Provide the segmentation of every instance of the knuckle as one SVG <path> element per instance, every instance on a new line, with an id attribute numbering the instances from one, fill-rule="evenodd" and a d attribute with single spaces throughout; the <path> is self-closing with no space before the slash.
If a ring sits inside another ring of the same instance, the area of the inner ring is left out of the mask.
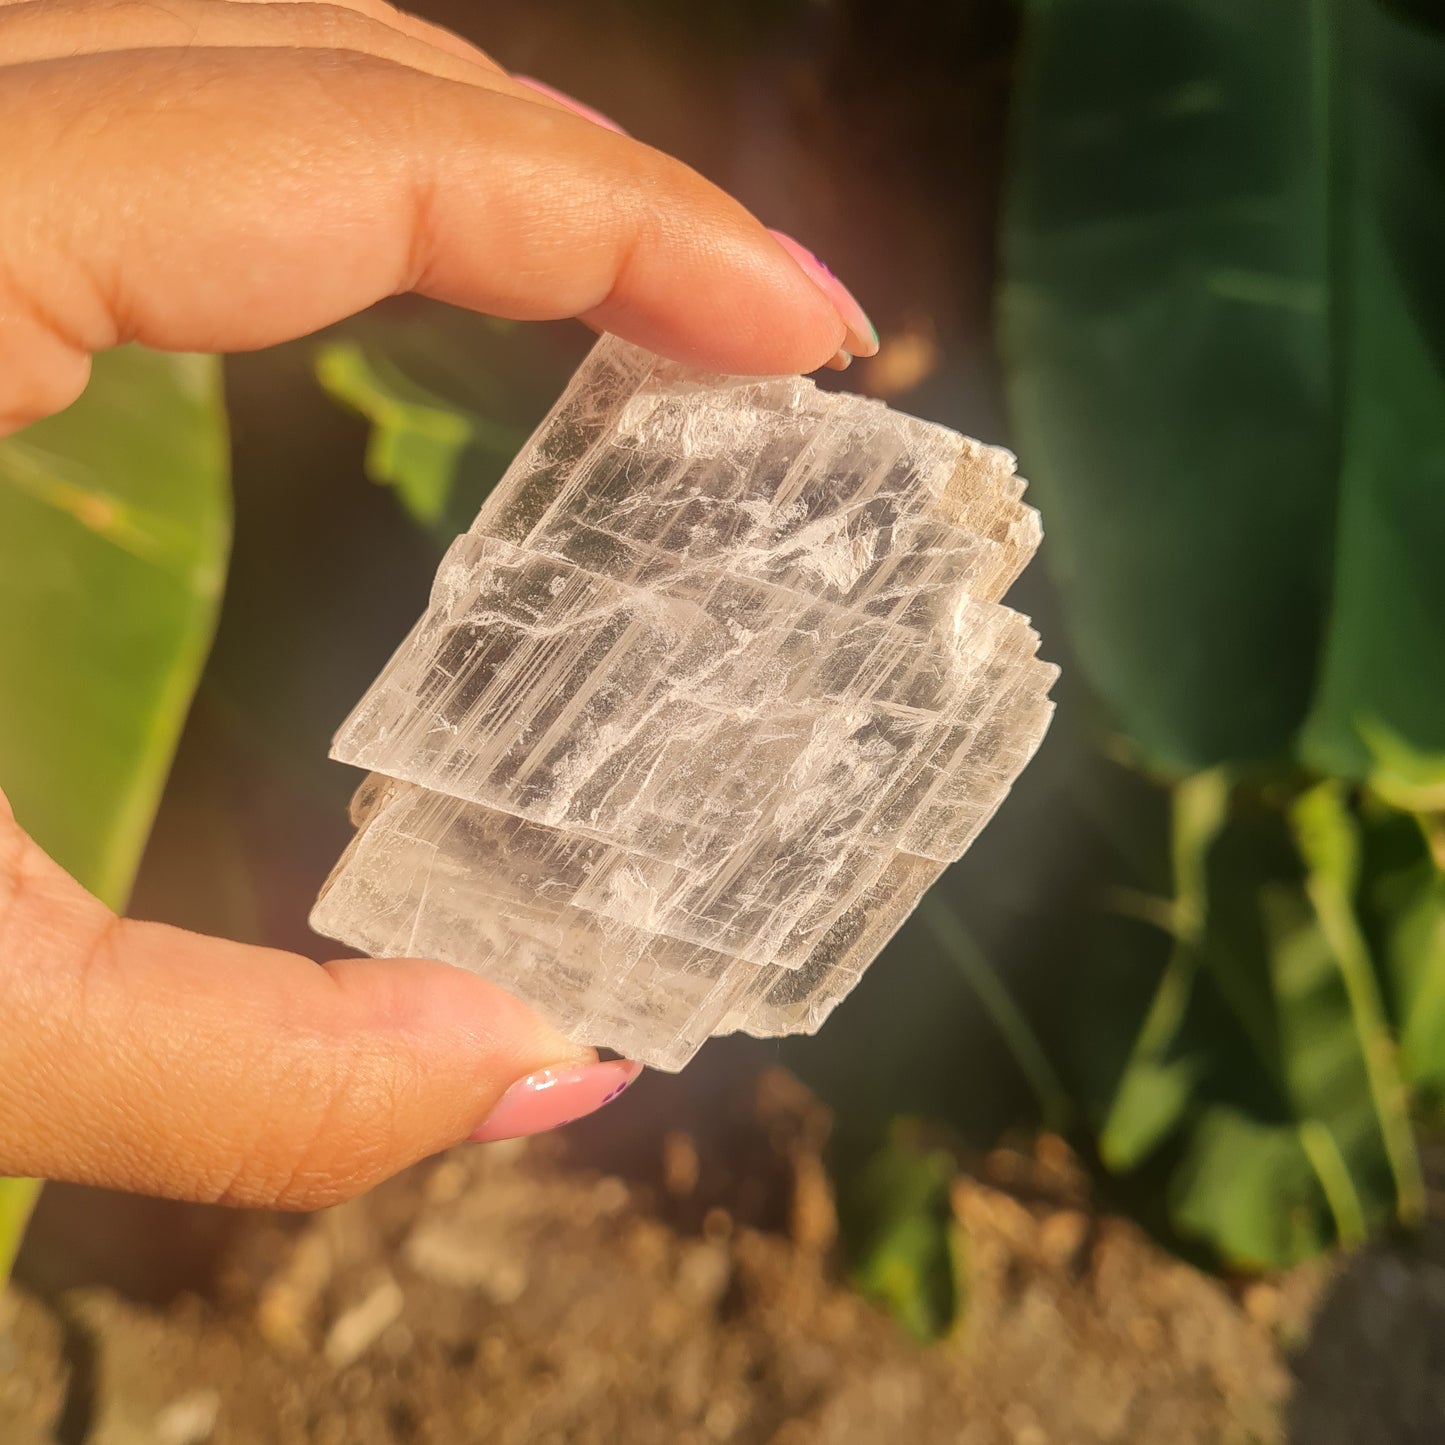
<path id="1" fill-rule="evenodd" d="M 48 327 L 23 317 L 7 319 L 0 313 L 0 437 L 65 410 L 79 398 L 88 384 L 91 368 L 91 355 Z"/>
<path id="2" fill-rule="evenodd" d="M 160 35 L 168 30 L 179 42 L 194 39 L 195 22 L 175 0 L 167 0 L 167 4 L 159 4 L 154 0 L 108 0 L 103 5 L 87 5 L 83 18 L 92 33 L 118 32 L 140 27 L 140 34 Z"/>
<path id="3" fill-rule="evenodd" d="M 262 1134 L 263 1144 L 249 1152 L 232 1175 L 211 1196 L 212 1202 L 289 1211 L 310 1211 L 341 1203 L 366 1191 L 418 1157 L 398 1123 L 404 1112 L 397 1105 L 409 1068 L 390 1051 L 359 1052 L 337 1066 L 313 1068 L 304 1087 L 278 1102 L 281 1113 Z"/>
<path id="4" fill-rule="evenodd" d="M 63 263 L 57 276 L 39 279 L 23 274 L 34 267 L 21 267 L 3 244 L 6 216 L 0 214 L 0 436 L 64 410 L 79 398 L 90 380 L 91 352 L 82 337 L 93 332 L 101 340 L 90 288 L 81 281 L 74 268 Z M 47 307 L 38 298 L 49 291 L 73 301 L 78 293 L 83 299 L 81 306 Z M 60 313 L 79 309 L 86 313 L 84 319 Z M 0 114 L 0 134 L 6 118 Z"/>
<path id="5" fill-rule="evenodd" d="M 9 961 L 22 951 L 22 947 L 40 938 L 54 938 L 58 925 L 65 925 L 62 938 L 85 940 L 93 930 L 88 921 L 66 917 L 74 901 L 54 887 L 59 870 L 6 811 L 0 814 L 0 960 Z M 114 916 L 78 888 L 74 889 L 87 912 L 92 906 L 108 919 Z"/>
<path id="6" fill-rule="evenodd" d="M 8 806 L 0 813 L 0 951 L 11 919 L 16 911 L 27 880 L 27 853 L 32 844 L 9 813 Z"/>
<path id="7" fill-rule="evenodd" d="M 305 35 L 307 39 L 325 47 L 362 52 L 374 52 L 397 34 L 364 12 L 340 4 L 317 3 L 304 6 L 287 7 L 286 19 Z"/>

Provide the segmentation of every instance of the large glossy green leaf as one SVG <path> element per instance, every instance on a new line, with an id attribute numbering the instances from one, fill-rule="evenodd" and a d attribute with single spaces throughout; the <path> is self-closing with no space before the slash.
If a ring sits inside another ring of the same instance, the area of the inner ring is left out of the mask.
<path id="1" fill-rule="evenodd" d="M 97 357 L 90 387 L 70 410 L 0 442 L 0 776 L 19 820 L 44 848 L 91 890 L 116 907 L 125 901 L 213 629 L 224 580 L 229 524 L 227 449 L 217 361 L 210 358 L 163 355 L 129 347 Z"/>
<path id="2" fill-rule="evenodd" d="M 1340 4 L 1342 62 L 1336 125 L 1355 140 L 1337 183 L 1341 280 L 1337 305 L 1340 429 L 1339 510 L 1332 603 L 1319 691 L 1303 737 L 1306 760 L 1321 771 L 1399 786 L 1412 780 L 1400 756 L 1434 756 L 1434 782 L 1445 783 L 1445 571 L 1438 559 L 1445 528 L 1445 81 L 1445 31 L 1413 23 L 1374 4 Z"/>
<path id="3" fill-rule="evenodd" d="M 0 780 L 22 825 L 85 886 L 117 909 L 125 903 L 213 630 L 223 584 L 229 533 L 228 458 L 218 362 L 212 358 L 162 355 L 128 347 L 96 357 L 89 389 L 68 411 L 0 442 Z M 31 1180 L 0 1180 L 0 1282 L 7 1276 L 39 1185 Z"/>
<path id="4" fill-rule="evenodd" d="M 1239 0 L 1034 0 L 1028 4 L 1014 109 L 1001 325 L 1020 455 L 1048 521 L 1047 559 L 1067 598 L 1074 644 L 1097 687 L 1150 761 L 1181 769 L 1286 748 L 1310 699 L 1327 570 L 1334 443 L 1330 431 L 1325 172 L 1316 141 L 1322 90 L 1309 6 Z"/>
<path id="5" fill-rule="evenodd" d="M 1312 766 L 1359 779 L 1380 770 L 1372 734 L 1421 753 L 1445 754 L 1445 577 L 1434 556 L 1445 525 L 1445 298 L 1439 264 L 1445 225 L 1441 121 L 1445 102 L 1445 37 L 1377 0 L 1260 4 L 1255 0 L 1029 0 L 1015 106 L 1000 315 L 1020 452 L 1049 521 L 1048 557 L 1066 595 L 1077 652 L 1101 693 L 1149 763 L 1173 769 L 1280 757 L 1300 741 Z"/>

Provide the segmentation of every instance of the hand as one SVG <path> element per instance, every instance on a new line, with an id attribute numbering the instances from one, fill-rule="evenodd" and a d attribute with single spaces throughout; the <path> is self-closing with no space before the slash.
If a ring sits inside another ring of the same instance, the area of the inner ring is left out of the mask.
<path id="1" fill-rule="evenodd" d="M 514 319 L 574 316 L 677 358 L 735 372 L 794 372 L 877 347 L 865 317 L 832 276 L 686 167 L 507 75 L 467 43 L 372 0 L 341 5 L 255 0 L 168 0 L 164 3 L 0 3 L 0 436 L 66 406 L 84 389 L 91 353 L 132 339 L 163 349 L 217 352 L 261 347 L 307 333 L 405 290 Z M 637 1072 L 569 1044 L 517 1001 L 473 975 L 435 963 L 352 960 L 329 964 L 118 918 L 48 860 L 0 805 L 0 1173 L 35 1174 L 209 1201 L 308 1208 L 338 1200 L 457 1140 L 534 1131 L 595 1108 Z"/>

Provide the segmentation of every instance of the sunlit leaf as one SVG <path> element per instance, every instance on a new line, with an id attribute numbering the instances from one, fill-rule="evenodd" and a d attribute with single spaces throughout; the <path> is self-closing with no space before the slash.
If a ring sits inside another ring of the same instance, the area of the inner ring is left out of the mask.
<path id="1" fill-rule="evenodd" d="M 1174 874 L 1174 896 L 1168 905 L 1166 922 L 1171 941 L 1169 953 L 1116 1092 L 1100 1130 L 1100 1149 L 1105 1162 L 1115 1169 L 1128 1169 L 1143 1160 L 1177 1124 L 1188 1107 L 1204 1061 L 1177 1053 L 1178 1039 L 1193 997 L 1196 977 L 1201 964 L 1209 907 L 1208 873 L 1211 848 L 1227 822 L 1230 797 L 1229 776 L 1222 770 L 1211 770 L 1182 781 L 1173 791 L 1168 850 Z"/>
<path id="2" fill-rule="evenodd" d="M 1186 1056 L 1159 1061 L 1147 1057 L 1136 1060 L 1122 1076 L 1100 1138 L 1100 1152 L 1104 1163 L 1113 1170 L 1126 1171 L 1141 1163 L 1177 1128 L 1192 1104 L 1205 1067 L 1199 1058 Z"/>
<path id="3" fill-rule="evenodd" d="M 1370 1095 L 1395 1182 L 1399 1218 L 1410 1225 L 1422 1222 L 1424 1214 L 1424 1182 L 1409 1115 L 1410 1101 L 1368 943 L 1356 907 L 1356 894 L 1361 879 L 1362 843 L 1359 825 L 1341 785 L 1323 782 L 1304 794 L 1292 808 L 1292 824 L 1307 871 L 1304 887 L 1318 921 L 1319 930 L 1347 996 Z"/>
<path id="4" fill-rule="evenodd" d="M 365 468 L 373 481 L 392 488 L 405 513 L 442 545 L 472 521 L 475 512 L 562 388 L 585 345 L 586 332 L 535 326 L 524 328 L 444 307 L 373 313 L 349 321 L 316 350 L 314 365 L 318 381 L 333 399 L 366 418 L 370 425 Z"/>
<path id="5" fill-rule="evenodd" d="M 218 363 L 212 358 L 164 355 L 129 346 L 97 357 L 91 382 L 82 399 L 65 412 L 0 442 L 0 777 L 20 822 L 53 857 L 108 904 L 123 905 L 214 628 L 223 586 L 229 534 L 228 457 Z"/>
<path id="6" fill-rule="evenodd" d="M 163 355 L 129 347 L 97 356 L 86 394 L 66 412 L 0 442 L 0 781 L 22 826 L 86 887 L 117 909 L 125 903 L 213 631 L 222 591 L 229 538 L 228 455 L 218 362 L 212 358 Z M 0 1280 L 6 1276 L 38 1187 L 33 1180 L 0 1180 Z"/>

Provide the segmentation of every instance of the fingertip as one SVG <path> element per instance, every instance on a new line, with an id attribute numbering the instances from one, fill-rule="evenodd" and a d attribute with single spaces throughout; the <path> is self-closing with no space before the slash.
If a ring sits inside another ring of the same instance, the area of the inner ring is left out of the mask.
<path id="1" fill-rule="evenodd" d="M 847 329 L 847 352 L 852 356 L 872 357 L 879 350 L 879 336 L 876 328 L 852 292 L 819 257 L 792 237 L 779 230 L 770 230 L 771 236 L 803 273 L 822 293 L 834 308 Z"/>
<path id="2" fill-rule="evenodd" d="M 637 246 L 605 302 L 582 316 L 584 321 L 682 364 L 735 375 L 804 374 L 821 368 L 848 343 L 848 329 L 832 304 L 750 216 L 739 225 L 718 229 L 710 236 L 687 237 L 670 234 Z M 656 278 L 673 273 L 665 284 Z"/>
<path id="3" fill-rule="evenodd" d="M 323 968 L 345 997 L 358 1027 L 433 1041 L 444 1041 L 448 1052 L 474 1051 L 477 1065 L 484 1065 L 490 1080 L 503 1089 L 533 1068 L 561 1065 L 582 1065 L 596 1060 L 595 1050 L 566 1038 L 520 998 L 473 972 L 434 960 L 352 957 L 326 963 Z"/>

